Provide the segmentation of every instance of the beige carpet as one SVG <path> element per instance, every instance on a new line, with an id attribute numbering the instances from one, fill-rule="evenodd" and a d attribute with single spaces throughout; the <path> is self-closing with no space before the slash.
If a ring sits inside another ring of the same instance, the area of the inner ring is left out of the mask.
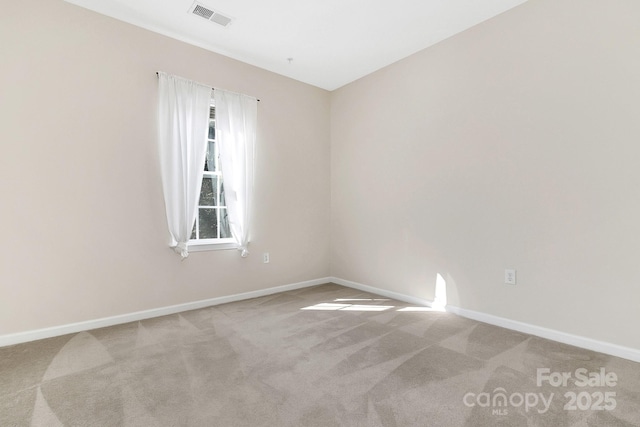
<path id="1" fill-rule="evenodd" d="M 408 304 L 330 284 L 209 308 L 34 342 L 0 349 L 0 426 L 459 426 L 640 426 L 640 364 L 561 344 L 439 312 L 415 310 Z M 564 385 L 550 385 L 564 371 L 571 376 Z M 538 369 L 548 368 L 548 379 L 537 385 Z M 594 383 L 582 384 L 590 374 Z"/>

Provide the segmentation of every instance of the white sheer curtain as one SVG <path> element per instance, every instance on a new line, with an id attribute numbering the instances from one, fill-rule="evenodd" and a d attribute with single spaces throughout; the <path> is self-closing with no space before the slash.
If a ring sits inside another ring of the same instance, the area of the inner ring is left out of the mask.
<path id="1" fill-rule="evenodd" d="M 207 137 L 209 122 L 209 110 L 212 88 L 189 80 L 159 72 L 159 95 L 158 124 L 161 170 L 167 220 L 170 236 L 170 246 L 185 259 L 188 255 L 187 243 L 190 237 L 195 220 L 207 148 Z"/>
<path id="2" fill-rule="evenodd" d="M 216 113 L 216 140 L 219 145 L 220 161 L 224 184 L 230 229 L 232 235 L 243 257 L 248 256 L 249 226 L 252 204 L 254 181 L 254 158 L 257 118 L 257 99 L 249 96 L 226 91 L 215 88 L 214 94 Z"/>

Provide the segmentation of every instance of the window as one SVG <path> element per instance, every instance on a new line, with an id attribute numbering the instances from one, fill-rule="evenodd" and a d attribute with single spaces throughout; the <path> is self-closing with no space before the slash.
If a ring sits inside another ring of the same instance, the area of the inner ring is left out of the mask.
<path id="1" fill-rule="evenodd" d="M 159 82 L 158 123 L 158 137 L 160 164 L 170 247 L 184 259 L 188 257 L 190 250 L 237 249 L 242 257 L 248 256 L 249 229 L 253 195 L 255 146 L 257 118 L 257 99 L 246 95 L 213 88 L 187 79 L 158 72 Z M 221 163 L 228 172 L 223 181 Z M 233 197 L 225 198 L 225 188 Z M 220 141 L 223 149 L 219 150 Z"/>
<path id="2" fill-rule="evenodd" d="M 209 128 L 207 144 L 207 150 L 195 224 L 192 230 L 189 245 L 192 250 L 199 250 L 192 246 L 213 245 L 233 242 L 229 227 L 228 216 L 225 198 L 223 179 L 220 167 L 218 147 L 216 143 L 215 106 L 211 104 L 210 109 Z"/>

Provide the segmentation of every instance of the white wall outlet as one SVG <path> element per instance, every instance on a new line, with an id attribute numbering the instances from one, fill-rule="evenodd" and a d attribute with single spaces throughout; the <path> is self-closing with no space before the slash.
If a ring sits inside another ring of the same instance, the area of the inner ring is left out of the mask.
<path id="1" fill-rule="evenodd" d="M 505 284 L 516 285 L 516 270 L 514 269 L 506 269 L 505 272 Z"/>
<path id="2" fill-rule="evenodd" d="M 263 253 L 263 263 L 269 263 L 270 261 L 270 256 L 268 252 L 264 252 L 266 253 Z"/>

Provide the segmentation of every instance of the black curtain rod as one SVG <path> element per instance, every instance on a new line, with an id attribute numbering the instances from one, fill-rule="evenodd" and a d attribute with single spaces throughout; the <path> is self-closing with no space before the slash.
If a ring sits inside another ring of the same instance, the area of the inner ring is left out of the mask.
<path id="1" fill-rule="evenodd" d="M 157 77 L 159 77 L 159 72 L 156 72 Z M 260 99 L 257 99 L 258 102 L 260 102 Z M 212 90 L 215 90 L 215 88 L 212 88 Z"/>

